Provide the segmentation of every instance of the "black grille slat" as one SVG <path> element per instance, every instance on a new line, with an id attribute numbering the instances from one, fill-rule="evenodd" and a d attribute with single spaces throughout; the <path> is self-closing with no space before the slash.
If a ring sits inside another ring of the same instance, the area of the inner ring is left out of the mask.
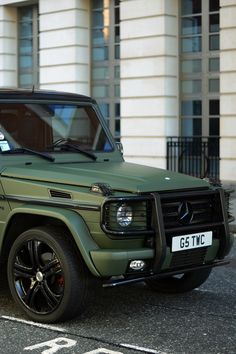
<path id="1" fill-rule="evenodd" d="M 187 193 L 176 193 L 173 195 L 172 193 L 166 194 L 161 196 L 161 204 L 166 242 L 167 246 L 171 249 L 172 245 L 172 238 L 177 236 L 193 234 L 201 232 L 213 231 L 213 238 L 217 238 L 224 222 L 221 207 L 220 195 L 217 190 L 215 191 L 211 191 Z M 173 252 L 170 268 L 178 268 L 197 265 L 204 263 L 206 254 L 208 247 L 189 249 L 182 251 Z M 182 208 L 194 216 L 187 218 L 182 222 L 181 217 L 184 213 L 180 214 Z"/>
<path id="2" fill-rule="evenodd" d="M 187 196 L 179 196 L 179 198 L 175 197 L 175 201 L 170 197 L 168 201 L 166 198 L 162 200 L 162 209 L 165 228 L 169 229 L 178 227 L 183 225 L 181 222 L 179 215 L 179 210 L 181 203 L 186 202 L 191 205 L 193 216 L 191 223 L 193 225 L 202 225 L 202 224 L 216 221 L 218 216 L 215 205 L 217 204 L 216 199 L 216 195 L 212 194 L 204 196 L 198 196 L 196 195 L 191 197 Z"/>
<path id="3" fill-rule="evenodd" d="M 207 248 L 200 248 L 202 249 L 198 249 L 182 251 L 174 253 L 173 254 L 171 263 L 170 268 L 173 268 L 184 267 L 192 265 L 203 264 L 204 262 L 207 250 Z"/>

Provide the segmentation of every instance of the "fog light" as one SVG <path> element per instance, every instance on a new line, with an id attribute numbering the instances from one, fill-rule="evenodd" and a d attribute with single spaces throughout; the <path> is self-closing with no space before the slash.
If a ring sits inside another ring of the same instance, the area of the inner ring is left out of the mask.
<path id="1" fill-rule="evenodd" d="M 144 269 L 146 265 L 146 263 L 142 260 L 134 260 L 132 261 L 131 261 L 129 265 L 130 269 L 134 270 L 135 271 L 139 271 Z"/>

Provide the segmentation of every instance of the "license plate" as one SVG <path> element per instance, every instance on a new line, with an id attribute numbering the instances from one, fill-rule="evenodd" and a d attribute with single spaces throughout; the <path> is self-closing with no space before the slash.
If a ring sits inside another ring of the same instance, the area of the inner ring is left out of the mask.
<path id="1" fill-rule="evenodd" d="M 185 250 L 198 248 L 205 247 L 212 245 L 212 235 L 213 235 L 212 231 L 208 231 L 208 232 L 197 233 L 191 234 L 186 235 L 176 236 L 172 238 L 172 252 L 182 251 Z"/>

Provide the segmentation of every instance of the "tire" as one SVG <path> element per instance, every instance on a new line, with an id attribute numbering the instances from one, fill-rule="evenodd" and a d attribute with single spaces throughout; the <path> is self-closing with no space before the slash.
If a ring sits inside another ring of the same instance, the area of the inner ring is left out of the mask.
<path id="1" fill-rule="evenodd" d="M 80 314 L 85 308 L 85 301 L 87 296 L 88 288 L 89 273 L 80 255 L 72 245 L 70 241 L 71 236 L 64 229 L 47 226 L 35 228 L 28 230 L 20 235 L 15 241 L 11 249 L 8 260 L 8 281 L 11 293 L 15 301 L 28 316 L 32 320 L 45 323 L 53 323 L 68 320 Z"/>
<path id="2" fill-rule="evenodd" d="M 153 290 L 158 292 L 174 294 L 186 292 L 190 291 L 200 286 L 206 281 L 210 274 L 212 269 L 208 268 L 198 271 L 193 271 L 170 277 L 161 279 L 150 279 L 146 280 L 146 284 Z"/>

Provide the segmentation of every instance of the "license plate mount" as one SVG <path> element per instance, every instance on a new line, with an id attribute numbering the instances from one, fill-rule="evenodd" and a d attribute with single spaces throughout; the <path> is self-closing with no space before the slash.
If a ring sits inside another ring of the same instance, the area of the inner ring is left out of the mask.
<path id="1" fill-rule="evenodd" d="M 176 236 L 175 235 L 172 239 L 172 246 L 171 251 L 173 252 L 177 252 L 187 250 L 195 249 L 204 247 L 208 247 L 212 245 L 213 232 L 211 231 L 207 231 L 205 232 L 197 233 L 184 235 Z"/>

